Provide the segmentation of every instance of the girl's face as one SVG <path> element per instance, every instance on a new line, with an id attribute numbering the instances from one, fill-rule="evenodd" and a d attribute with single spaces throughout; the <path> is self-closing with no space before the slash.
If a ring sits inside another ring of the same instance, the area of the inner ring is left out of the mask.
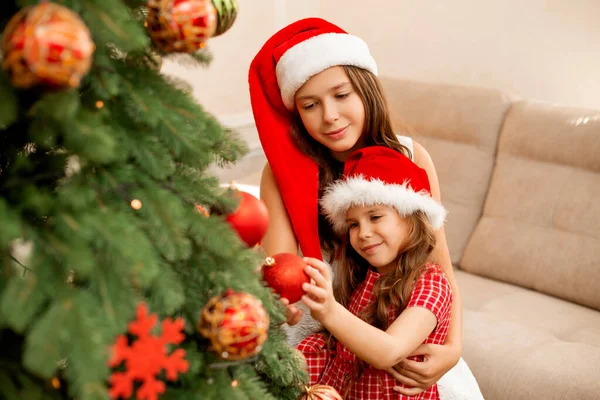
<path id="1" fill-rule="evenodd" d="M 409 223 L 407 218 L 400 216 L 396 210 L 387 206 L 356 206 L 350 208 L 346 214 L 346 220 L 349 231 L 350 244 L 359 255 L 365 259 L 380 273 L 387 273 L 392 271 L 396 266 L 398 256 L 403 247 L 409 232 Z"/>
<path id="2" fill-rule="evenodd" d="M 327 69 L 309 79 L 295 94 L 295 103 L 304 126 L 311 137 L 331 150 L 333 156 L 342 162 L 355 150 L 364 146 L 363 129 L 364 129 L 365 113 L 363 102 L 358 94 L 354 89 L 342 66 L 336 66 Z"/>

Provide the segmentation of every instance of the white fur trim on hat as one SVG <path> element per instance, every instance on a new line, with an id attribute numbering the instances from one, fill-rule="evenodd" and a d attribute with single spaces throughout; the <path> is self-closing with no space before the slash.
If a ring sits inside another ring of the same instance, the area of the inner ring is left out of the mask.
<path id="1" fill-rule="evenodd" d="M 389 184 L 377 179 L 371 180 L 366 179 L 362 176 L 357 176 L 338 181 L 328 187 L 320 202 L 324 212 L 336 232 L 342 233 L 347 231 L 346 220 L 346 211 L 353 206 L 385 205 L 393 207 L 403 216 L 407 216 L 417 211 L 421 211 L 426 215 L 434 229 L 440 228 L 444 223 L 447 212 L 445 208 L 430 196 L 429 192 L 414 192 L 406 181 L 404 184 Z"/>
<path id="2" fill-rule="evenodd" d="M 332 66 L 345 65 L 351 65 L 365 69 L 377 75 L 377 65 L 370 53 L 367 44 L 361 39 L 355 36 L 344 33 L 327 33 L 312 37 L 293 46 L 283 54 L 276 66 L 277 79 L 283 101 L 288 110 L 294 110 L 294 97 L 297 90 L 313 76 Z"/>

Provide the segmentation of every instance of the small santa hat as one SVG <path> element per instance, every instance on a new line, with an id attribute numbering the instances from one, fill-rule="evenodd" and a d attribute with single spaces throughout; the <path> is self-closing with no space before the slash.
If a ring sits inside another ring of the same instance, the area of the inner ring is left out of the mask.
<path id="1" fill-rule="evenodd" d="M 407 216 L 419 211 L 423 212 L 434 229 L 438 229 L 443 225 L 447 213 L 444 207 L 432 198 L 427 173 L 408 158 L 394 149 L 380 146 L 371 146 L 356 151 L 349 156 L 344 165 L 344 177 L 328 186 L 321 200 L 321 205 L 325 214 L 332 224 L 335 231 L 341 234 L 347 231 L 346 212 L 351 206 L 361 206 L 384 205 L 395 208 L 403 216 Z"/>
<path id="2" fill-rule="evenodd" d="M 249 85 L 252 108 L 260 140 L 267 159 L 272 170 L 303 255 L 322 259 L 318 229 L 318 167 L 315 162 L 297 148 L 292 139 L 290 130 L 295 92 L 313 76 L 332 66 L 347 65 L 361 67 L 377 75 L 377 66 L 364 41 L 347 33 L 335 25 L 319 18 L 308 18 L 292 23 L 276 33 L 264 44 L 251 63 L 249 73 Z"/>

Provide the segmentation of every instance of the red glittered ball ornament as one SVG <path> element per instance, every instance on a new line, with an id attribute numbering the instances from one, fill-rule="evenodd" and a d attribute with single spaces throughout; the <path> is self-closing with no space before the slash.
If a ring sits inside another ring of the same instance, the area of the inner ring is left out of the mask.
<path id="1" fill-rule="evenodd" d="M 260 300 L 248 293 L 236 292 L 230 289 L 221 295 L 211 298 L 203 308 L 197 328 L 201 335 L 209 339 L 211 343 L 210 349 L 218 354 L 224 360 L 243 360 L 259 353 L 268 336 L 269 318 Z"/>
<path id="2" fill-rule="evenodd" d="M 148 32 L 154 44 L 161 50 L 168 53 L 179 52 L 192 53 L 204 47 L 206 41 L 215 34 L 217 27 L 217 16 L 215 8 L 210 0 L 148 0 L 148 7 L 149 12 L 146 22 Z"/>
<path id="3" fill-rule="evenodd" d="M 304 269 L 307 265 L 300 256 L 289 253 L 279 253 L 265 259 L 262 269 L 263 278 L 267 285 L 283 298 L 289 299 L 290 304 L 299 301 L 305 292 L 302 288 L 302 283 L 310 283 L 310 277 L 305 273 Z"/>
<path id="4" fill-rule="evenodd" d="M 4 53 L 2 68 L 6 73 L 15 87 L 27 89 L 37 86 L 53 89 L 60 89 L 68 87 L 77 87 L 82 79 L 88 72 L 91 66 L 95 46 L 88 28 L 79 16 L 68 8 L 55 3 L 43 2 L 37 5 L 24 8 L 10 19 L 2 35 L 2 44 L 0 53 Z"/>
<path id="5" fill-rule="evenodd" d="M 235 190 L 235 194 L 240 200 L 238 207 L 233 213 L 227 215 L 226 220 L 237 233 L 240 238 L 248 247 L 252 247 L 259 243 L 267 231 L 269 222 L 268 210 L 264 202 L 260 200 L 251 194 L 243 191 Z"/>

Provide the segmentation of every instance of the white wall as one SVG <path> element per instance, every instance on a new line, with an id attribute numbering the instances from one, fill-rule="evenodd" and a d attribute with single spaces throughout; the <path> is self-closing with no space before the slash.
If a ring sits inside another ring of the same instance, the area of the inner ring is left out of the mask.
<path id="1" fill-rule="evenodd" d="M 193 86 L 195 96 L 206 109 L 232 125 L 245 125 L 251 120 L 247 80 L 248 67 L 252 58 L 266 40 L 279 28 L 297 19 L 310 16 L 321 16 L 366 39 L 379 65 L 381 74 L 409 79 L 481 86 L 503 90 L 524 97 L 577 106 L 600 108 L 600 0 L 452 0 L 286 0 L 238 0 L 240 9 L 237 20 L 229 32 L 208 42 L 215 59 L 209 68 L 190 68 L 168 62 L 163 66 L 163 72 L 185 78 Z"/>
<path id="2" fill-rule="evenodd" d="M 250 117 L 250 104 L 247 79 L 250 62 L 262 45 L 277 29 L 275 0 L 238 0 L 239 10 L 236 20 L 230 30 L 222 35 L 208 41 L 207 46 L 213 55 L 213 61 L 207 68 L 186 66 L 167 60 L 163 63 L 162 72 L 171 75 L 183 78 L 191 84 L 196 98 L 208 111 L 226 120 L 238 119 L 246 116 Z"/>
<path id="3" fill-rule="evenodd" d="M 321 16 L 366 39 L 379 64 L 382 74 L 410 79 L 482 86 L 507 91 L 524 97 L 577 106 L 600 108 L 600 0 L 505 0 L 501 1 L 479 0 L 370 0 L 368 7 L 366 2 L 357 0 L 323 0 L 320 8 Z"/>

